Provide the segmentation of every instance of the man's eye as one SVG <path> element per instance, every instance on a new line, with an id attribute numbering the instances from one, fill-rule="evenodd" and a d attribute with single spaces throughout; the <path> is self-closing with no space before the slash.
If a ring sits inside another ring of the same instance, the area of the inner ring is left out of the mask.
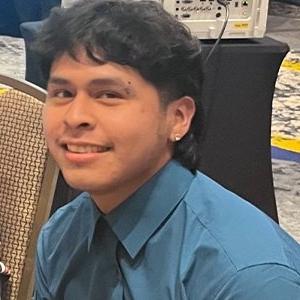
<path id="1" fill-rule="evenodd" d="M 106 99 L 123 98 L 121 94 L 116 92 L 110 91 L 105 91 L 103 92 L 95 93 L 94 97 L 98 99 Z"/>
<path id="2" fill-rule="evenodd" d="M 66 90 L 59 90 L 55 91 L 49 91 L 48 93 L 49 97 L 62 98 L 69 98 L 73 96 L 73 95 L 70 91 Z"/>
<path id="3" fill-rule="evenodd" d="M 70 91 L 66 90 L 61 90 L 63 91 L 60 91 L 56 93 L 56 97 L 67 98 L 72 97 L 73 95 Z"/>

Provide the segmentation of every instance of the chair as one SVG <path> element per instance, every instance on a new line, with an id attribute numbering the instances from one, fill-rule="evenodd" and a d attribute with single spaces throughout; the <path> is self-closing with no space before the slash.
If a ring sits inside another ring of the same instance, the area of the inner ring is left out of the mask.
<path id="1" fill-rule="evenodd" d="M 0 91 L 0 222 L 0 258 L 11 271 L 11 276 L 4 284 L 2 281 L 2 300 L 25 300 L 32 298 L 35 249 L 39 230 L 48 217 L 51 206 L 58 173 L 58 168 L 47 150 L 43 136 L 41 113 L 46 92 L 42 89 L 30 83 L 0 75 L 0 84 L 4 84 L 8 88 Z"/>

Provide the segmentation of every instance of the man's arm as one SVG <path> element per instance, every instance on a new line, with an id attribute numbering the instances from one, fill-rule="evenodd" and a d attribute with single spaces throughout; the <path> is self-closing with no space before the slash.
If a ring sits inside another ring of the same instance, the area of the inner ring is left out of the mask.
<path id="1" fill-rule="evenodd" d="M 51 296 L 48 287 L 47 276 L 46 265 L 47 267 L 47 262 L 45 258 L 45 245 L 44 241 L 43 230 L 40 234 L 38 241 L 37 248 L 36 262 L 35 279 L 35 284 L 34 299 L 37 300 L 51 300 Z"/>
<path id="2" fill-rule="evenodd" d="M 293 270 L 285 266 L 277 264 L 263 264 L 244 269 L 236 273 L 222 288 L 216 295 L 215 300 L 222 300 L 226 299 L 231 300 L 292 300 L 300 299 L 300 274 Z"/>

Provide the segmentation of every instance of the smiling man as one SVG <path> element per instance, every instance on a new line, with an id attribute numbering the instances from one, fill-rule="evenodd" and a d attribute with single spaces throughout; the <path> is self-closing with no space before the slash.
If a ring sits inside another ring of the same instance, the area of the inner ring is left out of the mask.
<path id="1" fill-rule="evenodd" d="M 79 49 L 76 53 L 76 60 L 66 53 L 55 60 L 52 66 L 48 87 L 48 97 L 44 113 L 45 131 L 48 138 L 49 147 L 61 168 L 65 178 L 71 185 L 90 193 L 100 210 L 104 213 L 108 213 L 122 202 L 141 186 L 170 160 L 172 156 L 172 139 L 184 136 L 188 130 L 195 108 L 193 100 L 185 95 L 166 107 L 161 106 L 159 93 L 155 87 L 143 79 L 139 73 L 130 67 L 111 62 L 100 65 L 87 57 L 84 49 Z"/>
<path id="2" fill-rule="evenodd" d="M 300 292 L 299 245 L 268 217 L 245 201 L 196 170 L 200 159 L 199 148 L 201 141 L 202 115 L 200 101 L 202 74 L 202 61 L 199 43 L 182 25 L 162 9 L 158 3 L 150 1 L 94 0 L 80 2 L 68 9 L 54 11 L 45 25 L 36 48 L 43 58 L 45 74 L 48 78 L 48 95 L 43 114 L 44 129 L 49 148 L 70 185 L 85 192 L 55 213 L 41 231 L 37 250 L 35 299 L 92 299 L 114 300 L 215 299 L 297 299 Z"/>

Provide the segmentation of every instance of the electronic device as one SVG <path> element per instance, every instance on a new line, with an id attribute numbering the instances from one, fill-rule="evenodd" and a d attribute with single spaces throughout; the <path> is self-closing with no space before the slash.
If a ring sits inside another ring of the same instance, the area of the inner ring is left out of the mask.
<path id="1" fill-rule="evenodd" d="M 161 0 L 164 9 L 174 16 L 180 21 L 190 28 L 192 34 L 200 39 L 216 39 L 220 37 L 220 32 L 224 29 L 222 36 L 222 38 L 232 39 L 237 38 L 259 38 L 264 36 L 266 29 L 268 6 L 268 0 Z"/>

